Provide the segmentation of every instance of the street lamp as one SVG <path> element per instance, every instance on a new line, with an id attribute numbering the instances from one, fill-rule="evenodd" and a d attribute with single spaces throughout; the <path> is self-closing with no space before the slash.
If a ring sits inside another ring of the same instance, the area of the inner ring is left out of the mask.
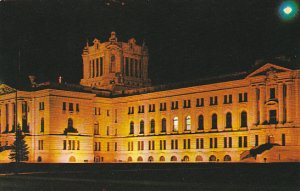
<path id="1" fill-rule="evenodd" d="M 292 1 L 286 1 L 282 2 L 278 10 L 279 15 L 281 19 L 285 21 L 289 21 L 293 19 L 297 16 L 299 9 L 298 10 L 298 5 L 295 1 L 291 0 Z"/>

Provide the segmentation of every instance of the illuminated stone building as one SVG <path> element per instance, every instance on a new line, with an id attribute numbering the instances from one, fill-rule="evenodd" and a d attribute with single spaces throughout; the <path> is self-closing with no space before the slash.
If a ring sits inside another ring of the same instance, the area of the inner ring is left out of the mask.
<path id="1" fill-rule="evenodd" d="M 95 38 L 92 45 L 87 44 L 83 51 L 83 78 L 78 86 L 64 83 L 35 83 L 33 77 L 30 88 L 18 88 L 17 95 L 15 90 L 6 85 L 2 84 L 0 94 L 0 141 L 1 145 L 0 162 L 9 162 L 8 155 L 10 151 L 6 145 L 11 145 L 14 139 L 14 128 L 17 120 L 26 135 L 26 141 L 30 148 L 29 162 L 63 163 L 72 162 L 84 163 L 105 162 L 205 162 L 213 161 L 226 162 L 281 162 L 300 161 L 300 70 L 291 64 L 267 62 L 257 65 L 249 71 L 197 80 L 192 82 L 155 86 L 151 86 L 148 76 L 148 52 L 145 45 L 139 46 L 133 38 L 126 43 L 117 41 L 116 33 L 112 32 L 108 42 L 101 42 Z"/>

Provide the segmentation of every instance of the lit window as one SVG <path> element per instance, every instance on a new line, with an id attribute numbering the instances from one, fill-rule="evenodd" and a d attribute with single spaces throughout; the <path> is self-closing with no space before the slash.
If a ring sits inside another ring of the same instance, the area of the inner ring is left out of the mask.
<path id="1" fill-rule="evenodd" d="M 190 131 L 191 129 L 191 117 L 189 116 L 187 116 L 185 120 L 186 124 L 186 126 L 185 130 Z"/>
<path id="2" fill-rule="evenodd" d="M 178 117 L 174 117 L 173 120 L 173 131 L 176 132 L 178 131 Z"/>

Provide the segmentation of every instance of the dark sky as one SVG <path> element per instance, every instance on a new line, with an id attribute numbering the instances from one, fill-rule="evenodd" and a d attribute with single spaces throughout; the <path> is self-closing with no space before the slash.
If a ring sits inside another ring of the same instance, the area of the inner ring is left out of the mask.
<path id="1" fill-rule="evenodd" d="M 135 37 L 140 44 L 144 39 L 148 47 L 150 56 L 149 65 L 150 77 L 155 84 L 195 79 L 249 69 L 257 59 L 282 55 L 300 55 L 300 32 L 299 17 L 292 22 L 285 22 L 280 19 L 277 11 L 282 1 L 268 0 L 253 0 L 249 1 L 243 0 L 159 0 L 124 0 L 126 4 L 122 6 L 116 2 L 107 7 L 104 0 L 92 1 L 21 1 L 0 2 L 0 80 L 6 82 L 13 82 L 16 75 L 18 63 L 18 52 L 21 48 L 21 75 L 36 74 L 41 80 L 54 80 L 61 74 L 67 82 L 78 83 L 82 76 L 82 63 L 81 56 L 82 50 L 87 40 L 91 43 L 95 37 L 103 41 L 107 40 L 111 31 L 115 31 L 119 40 L 127 42 L 128 38 Z"/>

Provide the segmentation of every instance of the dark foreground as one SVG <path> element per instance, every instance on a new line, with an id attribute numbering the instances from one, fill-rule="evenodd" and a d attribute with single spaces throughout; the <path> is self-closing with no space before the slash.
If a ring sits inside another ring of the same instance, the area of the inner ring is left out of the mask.
<path id="1" fill-rule="evenodd" d="M 200 191 L 205 190 L 209 190 L 252 191 L 284 191 L 300 191 L 300 163 L 262 164 L 215 164 L 207 163 L 205 164 L 80 164 L 24 164 L 17 167 L 13 164 L 5 165 L 0 165 L 0 191 L 17 191 L 21 190 L 42 191 L 57 191 L 61 190 L 68 191 L 85 191 L 140 190 L 138 191 L 149 190 L 196 190 Z M 19 173 L 14 172 L 17 168 Z"/>

